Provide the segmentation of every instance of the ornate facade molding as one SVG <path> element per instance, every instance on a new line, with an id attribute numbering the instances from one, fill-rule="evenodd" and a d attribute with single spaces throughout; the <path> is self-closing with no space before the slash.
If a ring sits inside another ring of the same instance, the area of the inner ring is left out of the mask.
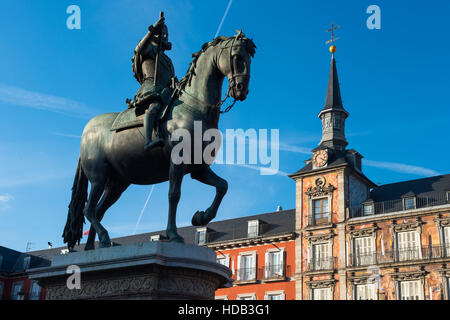
<path id="1" fill-rule="evenodd" d="M 307 285 L 309 289 L 327 288 L 331 287 L 333 288 L 336 282 L 336 280 L 334 279 L 329 279 L 325 280 L 314 280 L 306 281 L 306 285 Z"/>
<path id="2" fill-rule="evenodd" d="M 420 280 L 424 280 L 425 276 L 429 273 L 428 272 L 424 270 L 419 270 L 421 271 L 403 272 L 395 272 L 391 274 L 392 278 L 396 281 L 405 281 Z"/>
<path id="3" fill-rule="evenodd" d="M 419 219 L 416 219 L 416 221 L 409 222 L 398 224 L 393 224 L 392 227 L 391 227 L 394 232 L 413 231 L 420 231 L 421 226 L 425 223 Z"/>
<path id="4" fill-rule="evenodd" d="M 335 191 L 336 189 L 333 185 L 329 184 L 327 185 L 329 186 L 325 186 L 325 182 L 322 186 L 319 182 L 319 186 L 317 180 L 321 179 L 319 178 L 320 179 L 316 179 L 316 186 L 314 187 L 309 187 L 305 193 L 307 195 L 311 198 L 326 196 L 333 193 L 334 189 Z"/>
<path id="5" fill-rule="evenodd" d="M 321 234 L 315 234 L 317 235 L 310 234 L 305 237 L 307 240 L 309 244 L 313 244 L 323 242 L 328 242 L 332 240 L 335 235 L 331 230 L 329 233 Z"/>
<path id="6" fill-rule="evenodd" d="M 358 229 L 350 229 L 349 232 L 348 232 L 351 238 L 363 237 L 372 236 L 370 237 L 376 236 L 376 233 L 379 228 L 375 225 L 373 227 Z"/>

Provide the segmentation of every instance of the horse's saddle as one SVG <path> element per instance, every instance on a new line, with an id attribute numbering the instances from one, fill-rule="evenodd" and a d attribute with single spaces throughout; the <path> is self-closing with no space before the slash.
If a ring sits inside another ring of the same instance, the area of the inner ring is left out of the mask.
<path id="1" fill-rule="evenodd" d="M 138 108 L 131 108 L 119 113 L 112 125 L 110 130 L 113 131 L 118 131 L 143 126 L 144 112 L 138 112 Z"/>
<path id="2" fill-rule="evenodd" d="M 120 131 L 132 128 L 138 127 L 142 127 L 144 119 L 145 109 L 139 108 L 131 108 L 121 112 L 116 118 L 111 127 L 110 131 Z M 165 116 L 171 104 L 172 100 L 172 95 L 169 100 L 163 102 L 165 102 L 161 111 L 158 118 L 161 121 Z"/>

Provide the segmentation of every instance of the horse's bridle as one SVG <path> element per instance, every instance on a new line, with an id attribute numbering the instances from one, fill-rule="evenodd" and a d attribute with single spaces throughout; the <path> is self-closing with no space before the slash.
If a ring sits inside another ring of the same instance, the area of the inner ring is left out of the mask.
<path id="1" fill-rule="evenodd" d="M 226 45 L 222 47 L 218 57 L 217 61 L 220 61 L 220 58 L 222 53 L 224 49 L 229 48 L 230 48 L 229 53 L 229 61 L 231 73 L 231 78 L 228 78 L 229 84 L 227 93 L 224 99 L 220 101 L 216 106 L 220 109 L 222 105 L 223 105 L 230 95 L 230 91 L 232 91 L 234 96 L 236 96 L 236 88 L 237 84 L 235 79 L 238 77 L 245 78 L 250 78 L 250 75 L 242 74 L 235 74 L 235 71 L 232 54 L 233 46 L 237 38 L 237 36 L 235 36 L 232 42 L 230 47 Z M 220 113 L 228 113 L 237 101 L 237 99 L 234 99 L 233 103 L 224 110 L 220 110 Z"/>

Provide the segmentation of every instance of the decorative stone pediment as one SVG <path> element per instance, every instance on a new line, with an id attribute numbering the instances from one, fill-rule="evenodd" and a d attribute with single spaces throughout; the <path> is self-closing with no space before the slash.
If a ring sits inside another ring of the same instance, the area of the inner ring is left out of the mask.
<path id="1" fill-rule="evenodd" d="M 310 289 L 325 288 L 333 287 L 336 281 L 335 279 L 328 279 L 326 280 L 315 280 L 307 281 L 306 284 Z"/>
<path id="2" fill-rule="evenodd" d="M 422 221 L 412 221 L 414 222 L 410 222 L 399 224 L 392 225 L 393 231 L 397 232 L 408 231 L 417 231 L 421 226 L 421 225 L 425 223 Z"/>
<path id="3" fill-rule="evenodd" d="M 423 270 L 419 270 L 421 271 L 408 272 L 398 273 L 393 273 L 392 276 L 393 279 L 399 281 L 403 281 L 420 280 L 424 279 L 425 275 L 426 277 L 427 272 Z"/>
<path id="4" fill-rule="evenodd" d="M 305 193 L 310 197 L 316 197 L 327 196 L 333 192 L 336 188 L 333 185 L 329 184 L 326 187 L 326 179 L 323 177 L 319 177 L 314 181 L 315 185 L 314 187 L 309 187 Z"/>
<path id="5" fill-rule="evenodd" d="M 450 217 L 448 217 L 442 218 L 441 216 L 433 220 L 439 225 L 437 226 L 444 227 L 449 227 L 450 225 Z"/>
<path id="6" fill-rule="evenodd" d="M 359 229 L 354 229 L 349 231 L 350 236 L 353 238 L 371 236 L 375 236 L 378 229 L 378 227 L 374 226 L 374 227 Z"/>
<path id="7" fill-rule="evenodd" d="M 311 234 L 306 236 L 306 238 L 310 244 L 312 244 L 322 242 L 326 242 L 331 240 L 335 235 L 335 234 L 331 232 L 329 233 L 323 234 L 319 234 L 313 235 Z"/>
<path id="8" fill-rule="evenodd" d="M 350 283 L 350 284 L 357 285 L 363 285 L 369 283 L 375 283 L 379 278 L 375 276 L 372 274 L 368 274 L 366 275 L 357 276 L 349 277 L 348 279 Z"/>

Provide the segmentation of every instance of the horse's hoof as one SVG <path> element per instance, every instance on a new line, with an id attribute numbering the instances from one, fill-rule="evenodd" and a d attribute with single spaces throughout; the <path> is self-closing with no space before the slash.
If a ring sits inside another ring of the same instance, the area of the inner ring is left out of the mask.
<path id="1" fill-rule="evenodd" d="M 100 248 L 106 248 L 111 247 L 111 242 L 110 240 L 108 241 L 100 242 L 99 247 Z"/>
<path id="2" fill-rule="evenodd" d="M 193 226 L 204 226 L 208 223 L 204 223 L 207 222 L 204 220 L 205 212 L 201 211 L 197 211 L 193 216 L 191 222 Z"/>
<path id="3" fill-rule="evenodd" d="M 173 242 L 184 243 L 184 239 L 176 232 L 171 231 L 167 231 L 166 233 L 167 239 L 168 237 L 169 242 Z"/>
<path id="4" fill-rule="evenodd" d="M 93 250 L 96 248 L 92 245 L 86 245 L 84 249 L 84 251 L 88 251 Z"/>

